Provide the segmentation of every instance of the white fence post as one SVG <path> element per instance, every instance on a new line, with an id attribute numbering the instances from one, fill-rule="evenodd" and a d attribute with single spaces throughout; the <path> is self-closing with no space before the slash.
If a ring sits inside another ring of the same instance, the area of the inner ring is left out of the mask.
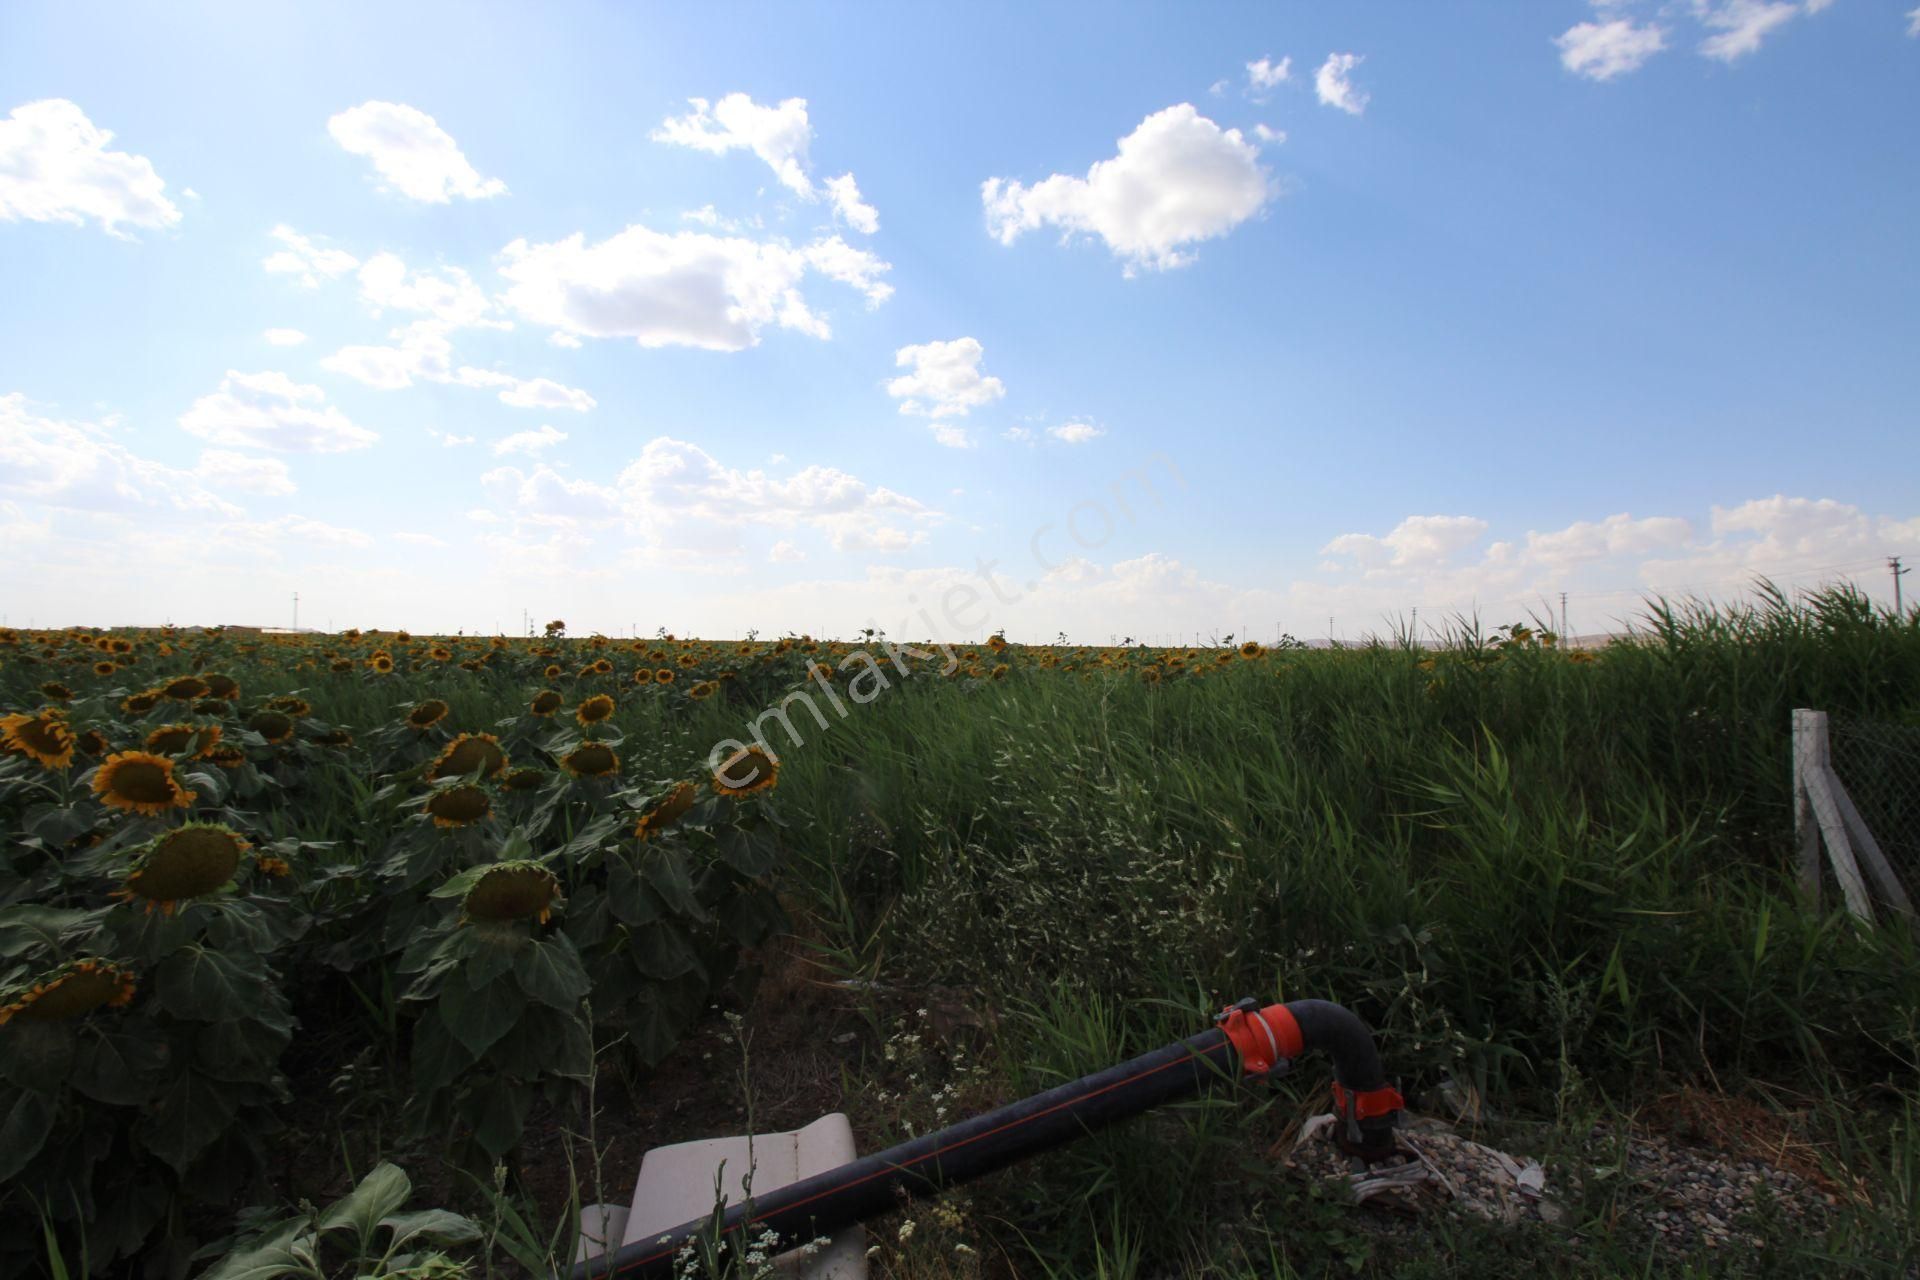
<path id="1" fill-rule="evenodd" d="M 1872 901 L 1857 865 L 1838 797 L 1845 794 L 1831 770 L 1829 749 L 1827 713 L 1813 710 L 1795 710 L 1795 758 L 1798 776 L 1796 790 L 1803 791 L 1810 806 L 1850 913 L 1861 920 L 1873 920 Z"/>

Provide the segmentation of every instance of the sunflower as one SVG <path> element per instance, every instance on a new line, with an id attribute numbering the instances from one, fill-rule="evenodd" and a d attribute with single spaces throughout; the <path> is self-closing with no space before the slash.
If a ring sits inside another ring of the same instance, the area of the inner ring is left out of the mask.
<path id="1" fill-rule="evenodd" d="M 1159 683 L 1162 678 L 1162 674 L 1159 668 L 1154 666 L 1147 666 L 1139 672 L 1141 680 L 1149 685 Z"/>
<path id="2" fill-rule="evenodd" d="M 64 720 L 64 711 L 45 710 L 35 715 L 15 714 L 0 718 L 0 745 L 29 757 L 47 769 L 64 769 L 72 762 L 75 745 L 74 735 Z"/>
<path id="3" fill-rule="evenodd" d="M 81 733 L 76 740 L 76 747 L 84 755 L 96 757 L 103 756 L 111 750 L 110 744 L 103 734 L 90 729 Z"/>
<path id="4" fill-rule="evenodd" d="M 238 682 L 228 675 L 208 673 L 201 677 L 207 686 L 208 694 L 213 697 L 229 701 L 238 699 L 240 688 Z"/>
<path id="5" fill-rule="evenodd" d="M 291 866 L 285 859 L 269 855 L 256 856 L 255 868 L 258 873 L 274 878 L 285 878 L 291 875 Z"/>
<path id="6" fill-rule="evenodd" d="M 158 727 L 148 735 L 145 744 L 146 750 L 167 756 L 179 756 L 193 746 L 193 758 L 207 758 L 217 747 L 223 733 L 220 725 L 201 725 L 189 723 L 177 723 Z"/>
<path id="7" fill-rule="evenodd" d="M 560 678 L 564 675 L 564 669 L 558 664 L 550 664 L 544 668 L 543 674 L 546 679 L 551 680 L 556 680 Z"/>
<path id="8" fill-rule="evenodd" d="M 525 860 L 498 863 L 489 868 L 474 882 L 463 898 L 462 909 L 465 917 L 493 921 L 508 921 L 531 918 L 542 925 L 548 921 L 559 894 L 559 882 L 552 872 L 538 862 Z"/>
<path id="9" fill-rule="evenodd" d="M 663 685 L 675 683 L 676 673 L 669 668 L 661 667 L 654 672 L 654 682 Z"/>
<path id="10" fill-rule="evenodd" d="M 487 793 L 478 786 L 462 784 L 436 791 L 427 802 L 426 812 L 431 815 L 434 826 L 441 828 L 455 828 L 469 826 L 486 819 L 491 813 L 491 800 Z"/>
<path id="11" fill-rule="evenodd" d="M 284 712 L 296 718 L 306 718 L 312 714 L 312 706 L 306 699 L 290 696 L 282 696 L 268 699 L 265 705 L 272 709 Z"/>
<path id="12" fill-rule="evenodd" d="M 614 668 L 610 660 L 602 658 L 590 664 L 583 670 L 588 673 L 602 675 L 610 674 Z"/>
<path id="13" fill-rule="evenodd" d="M 651 669 L 643 667 L 635 670 L 632 677 L 633 683 L 642 686 L 652 684 L 655 675 Z"/>
<path id="14" fill-rule="evenodd" d="M 195 792 L 182 787 L 174 775 L 174 763 L 170 758 L 138 750 L 120 752 L 108 757 L 93 775 L 92 788 L 102 803 L 132 813 L 157 816 L 175 808 L 185 808 L 195 800 Z"/>
<path id="15" fill-rule="evenodd" d="M 451 660 L 452 656 L 452 652 L 443 646 L 435 646 L 430 652 L 430 657 L 437 661 L 445 662 Z"/>
<path id="16" fill-rule="evenodd" d="M 740 797 L 771 789 L 777 784 L 778 764 L 776 759 L 761 746 L 745 747 L 731 756 L 712 772 L 712 786 L 717 793 L 731 797 Z"/>
<path id="17" fill-rule="evenodd" d="M 407 724 L 414 729 L 423 731 L 438 723 L 448 715 L 450 708 L 444 700 L 433 698 L 421 702 L 411 709 L 406 718 Z"/>
<path id="18" fill-rule="evenodd" d="M 690 686 L 687 692 L 688 697 L 694 700 L 703 700 L 711 696 L 718 691 L 719 687 L 717 681 L 708 680 L 697 682 Z"/>
<path id="19" fill-rule="evenodd" d="M 71 701 L 73 695 L 71 689 L 56 680 L 41 684 L 39 692 L 50 701 L 61 702 Z"/>
<path id="20" fill-rule="evenodd" d="M 367 666 L 378 674 L 388 674 L 394 670 L 394 663 L 392 657 L 384 652 L 378 652 L 368 657 Z"/>
<path id="21" fill-rule="evenodd" d="M 833 668 L 823 663 L 811 662 L 806 669 L 805 678 L 818 682 L 831 682 L 835 674 Z"/>
<path id="22" fill-rule="evenodd" d="M 507 791 L 528 791 L 535 790 L 542 786 L 548 777 L 546 772 L 537 768 L 521 768 L 510 773 L 504 781 L 503 785 Z"/>
<path id="23" fill-rule="evenodd" d="M 155 910 L 171 916 L 180 903 L 216 892 L 231 880 L 250 845 L 240 834 L 220 824 L 190 823 L 162 835 L 135 856 L 133 867 L 114 896 L 124 901 L 143 900 L 149 913 Z"/>
<path id="24" fill-rule="evenodd" d="M 124 1007 L 131 1001 L 136 987 L 132 970 L 97 957 L 83 957 L 68 962 L 0 998 L 0 1026 L 16 1018 L 25 1021 L 61 1021 L 79 1017 L 103 1007 Z"/>
<path id="25" fill-rule="evenodd" d="M 196 714 L 219 715 L 226 715 L 231 709 L 231 704 L 223 699 L 209 697 L 197 700 L 192 705 L 192 709 Z"/>
<path id="26" fill-rule="evenodd" d="M 354 667 L 353 660 L 346 658 L 336 658 L 329 663 L 329 670 L 335 673 L 347 673 L 352 671 Z"/>
<path id="27" fill-rule="evenodd" d="M 996 633 L 988 638 L 987 643 L 988 647 L 996 653 L 1004 651 L 1009 645 L 1003 633 Z"/>
<path id="28" fill-rule="evenodd" d="M 586 742 L 562 758 L 561 762 L 567 771 L 576 777 L 586 777 L 597 778 L 610 776 L 618 771 L 620 764 L 618 755 L 606 744 L 598 742 Z"/>
<path id="29" fill-rule="evenodd" d="M 508 758 L 495 735 L 484 733 L 462 733 L 451 742 L 429 768 L 426 776 L 430 780 L 465 777 L 479 770 L 484 777 L 494 777 L 508 769 Z"/>
<path id="30" fill-rule="evenodd" d="M 247 720 L 247 727 L 258 733 L 270 744 L 281 744 L 291 740 L 295 731 L 296 723 L 293 717 L 282 711 L 266 709 L 257 712 Z"/>
<path id="31" fill-rule="evenodd" d="M 206 695 L 211 691 L 209 685 L 198 676 L 181 676 L 168 681 L 159 687 L 159 692 L 163 697 L 179 701 L 190 701 Z"/>
<path id="32" fill-rule="evenodd" d="M 335 727 L 315 735 L 313 741 L 318 745 L 342 749 L 353 747 L 354 741 L 353 734 L 347 729 Z"/>
<path id="33" fill-rule="evenodd" d="M 110 661 L 100 661 L 93 664 L 92 669 L 95 675 L 102 677 L 112 675 L 118 668 L 116 664 Z"/>
<path id="34" fill-rule="evenodd" d="M 698 665 L 699 660 L 697 656 L 691 653 L 683 653 L 678 659 L 678 665 L 683 669 L 690 669 Z"/>
<path id="35" fill-rule="evenodd" d="M 677 784 L 672 790 L 642 813 L 633 830 L 633 835 L 642 840 L 648 840 L 676 823 L 695 803 L 698 793 L 693 784 L 684 781 Z"/>
<path id="36" fill-rule="evenodd" d="M 214 750 L 208 758 L 211 763 L 222 768 L 229 769 L 240 767 L 246 763 L 246 757 L 243 750 L 234 745 L 222 745 Z"/>
<path id="37" fill-rule="evenodd" d="M 563 701 L 562 695 L 557 691 L 549 689 L 537 693 L 530 704 L 530 714 L 542 717 L 550 717 L 559 709 Z"/>
<path id="38" fill-rule="evenodd" d="M 615 702 L 611 696 L 604 694 L 596 694 L 583 701 L 576 709 L 576 720 L 583 726 L 590 726 L 607 721 L 614 714 Z"/>
<path id="39" fill-rule="evenodd" d="M 1241 657 L 1247 659 L 1256 659 L 1264 654 L 1264 648 L 1256 641 L 1250 640 L 1245 642 L 1240 646 L 1238 651 Z"/>

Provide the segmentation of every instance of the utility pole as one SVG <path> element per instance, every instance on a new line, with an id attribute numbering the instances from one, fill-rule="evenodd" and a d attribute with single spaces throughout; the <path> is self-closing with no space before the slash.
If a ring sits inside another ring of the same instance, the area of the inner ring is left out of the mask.
<path id="1" fill-rule="evenodd" d="M 1902 568 L 1900 556 L 1889 557 L 1888 563 L 1893 579 L 1895 599 L 1895 613 L 1897 617 L 1904 617 L 1904 611 L 1901 578 L 1912 571 L 1908 568 Z"/>
<path id="2" fill-rule="evenodd" d="M 292 623 L 292 630 L 297 632 L 298 628 L 298 616 L 299 594 L 296 590 L 293 594 Z"/>
<path id="3" fill-rule="evenodd" d="M 1569 641 L 1567 617 L 1567 592 L 1563 591 L 1559 593 L 1560 599 L 1560 638 L 1562 643 Z"/>
<path id="4" fill-rule="evenodd" d="M 1418 629 L 1418 609 L 1415 605 L 1412 609 L 1411 624 L 1410 629 L 1412 633 L 1413 641 L 1416 646 L 1420 644 Z"/>

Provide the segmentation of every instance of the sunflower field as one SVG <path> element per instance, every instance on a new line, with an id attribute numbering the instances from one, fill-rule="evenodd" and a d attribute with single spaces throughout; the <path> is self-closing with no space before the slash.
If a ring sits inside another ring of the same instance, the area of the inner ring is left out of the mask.
<path id="1" fill-rule="evenodd" d="M 1859 927 L 1794 888 L 1788 716 L 1796 705 L 1920 725 L 1920 626 L 1839 592 L 1751 608 L 1655 607 L 1643 632 L 1597 651 L 1568 651 L 1537 628 L 1460 629 L 1446 646 L 1116 648 L 1008 643 L 884 652 L 875 641 L 572 638 L 555 622 L 543 637 L 279 634 L 203 629 L 0 631 L 0 1274 L 196 1275 L 246 1243 L 288 1199 L 410 1193 L 400 1160 L 449 1204 L 495 1221 L 485 1240 L 452 1212 L 383 1237 L 390 1274 L 492 1274 L 503 1257 L 533 1269 L 572 1258 L 570 1210 L 604 1192 L 575 1164 L 553 1193 L 554 1135 L 588 1133 L 612 1091 L 640 1110 L 678 1088 L 753 1092 L 767 1077 L 710 1063 L 715 1043 L 746 1049 L 730 1010 L 767 1013 L 768 994 L 825 1036 L 797 1035 L 782 1064 L 825 1063 L 787 1121 L 847 1108 L 869 1147 L 1164 1043 L 1238 996 L 1336 998 L 1367 1016 L 1406 1092 L 1461 1086 L 1561 1133 L 1622 1119 L 1679 1084 L 1770 1100 L 1859 1194 L 1822 1228 L 1775 1244 L 1849 1259 L 1908 1245 L 1920 1203 L 1914 1069 L 1920 1057 L 1920 951 L 1904 926 Z M 1313 1274 L 1336 1255 L 1342 1270 L 1406 1274 L 1391 1242 L 1355 1239 L 1276 1189 L 1249 1196 L 1245 1134 L 1200 1108 L 1173 1113 L 1182 1136 L 1123 1129 L 999 1177 L 932 1226 L 887 1233 L 875 1261 L 892 1275 Z M 604 1199 L 620 1200 L 645 1145 L 710 1133 L 642 1129 L 605 1172 Z M 1630 1211 L 1590 1186 L 1585 1211 L 1638 1258 Z M 822 708 L 793 743 L 763 713 L 800 695 Z M 1171 1143 L 1199 1155 L 1179 1180 L 1156 1176 Z M 1540 1267 L 1574 1266 L 1560 1247 L 1537 1244 Z"/>

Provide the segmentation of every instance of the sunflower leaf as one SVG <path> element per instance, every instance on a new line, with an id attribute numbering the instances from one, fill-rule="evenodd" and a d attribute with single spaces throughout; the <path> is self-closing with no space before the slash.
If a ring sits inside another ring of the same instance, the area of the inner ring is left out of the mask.
<path id="1" fill-rule="evenodd" d="M 390 1162 L 381 1162 L 345 1197 L 328 1207 L 319 1219 L 318 1228 L 321 1232 L 348 1229 L 359 1243 L 369 1242 L 377 1225 L 401 1207 L 411 1192 L 411 1181 L 403 1170 Z"/>
<path id="2" fill-rule="evenodd" d="M 21 1090 L 0 1118 L 0 1183 L 10 1180 L 24 1168 L 40 1150 L 53 1127 L 55 1109 L 53 1101 L 40 1093 Z"/>
<path id="3" fill-rule="evenodd" d="M 511 983 L 493 982 L 476 991 L 464 982 L 455 981 L 444 984 L 437 1006 L 443 1023 L 452 1034 L 474 1056 L 479 1057 L 514 1026 L 526 1006 L 526 998 Z"/>
<path id="4" fill-rule="evenodd" d="M 169 1085 L 140 1124 L 139 1131 L 145 1146 L 184 1177 L 196 1156 L 224 1132 L 237 1110 L 239 1093 L 192 1070 L 185 1070 Z"/>
<path id="5" fill-rule="evenodd" d="M 521 989 L 529 996 L 553 1008 L 569 1012 L 588 994 L 591 984 L 571 943 L 560 933 L 525 949 L 516 959 L 514 970 Z"/>

